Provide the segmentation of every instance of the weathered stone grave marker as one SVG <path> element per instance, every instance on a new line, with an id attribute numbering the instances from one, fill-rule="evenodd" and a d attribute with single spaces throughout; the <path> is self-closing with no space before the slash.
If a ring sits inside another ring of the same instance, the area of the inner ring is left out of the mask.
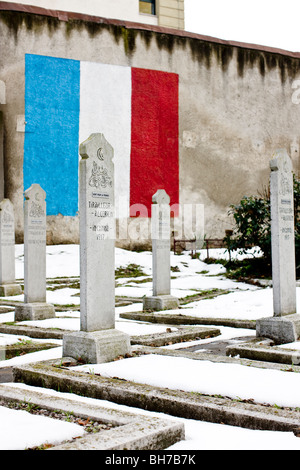
<path id="1" fill-rule="evenodd" d="M 15 282 L 15 237 L 14 214 L 13 205 L 9 199 L 3 199 L 0 204 L 0 296 L 10 296 L 22 294 L 21 286 Z"/>
<path id="2" fill-rule="evenodd" d="M 143 298 L 143 310 L 157 310 L 178 308 L 179 304 L 178 299 L 171 295 L 170 274 L 170 198 L 165 190 L 159 190 L 152 196 L 151 219 L 152 241 L 152 264 L 153 286 L 153 296 Z"/>
<path id="3" fill-rule="evenodd" d="M 81 158 L 79 171 L 80 175 L 80 331 L 64 334 L 63 347 L 63 356 L 83 359 L 86 363 L 100 363 L 114 360 L 117 356 L 129 354 L 131 349 L 129 336 L 115 329 L 115 224 L 114 201 L 114 176 L 113 149 L 102 134 L 93 134 L 79 146 Z"/>
<path id="4" fill-rule="evenodd" d="M 24 304 L 16 307 L 15 312 L 15 321 L 30 320 L 37 320 L 55 317 L 55 310 L 53 305 L 46 302 L 46 203 L 45 199 L 46 195 L 45 191 L 38 184 L 34 184 L 25 191 L 24 214 Z"/>
<path id="5" fill-rule="evenodd" d="M 277 344 L 291 342 L 297 340 L 300 334 L 300 315 L 296 315 L 296 279 L 295 256 L 294 225 L 294 208 L 292 162 L 285 149 L 276 150 L 274 157 L 270 162 L 271 173 L 270 177 L 271 207 L 271 232 L 273 296 L 273 317 L 260 319 L 256 323 L 256 335 L 260 337 L 267 337 L 273 339 Z"/>

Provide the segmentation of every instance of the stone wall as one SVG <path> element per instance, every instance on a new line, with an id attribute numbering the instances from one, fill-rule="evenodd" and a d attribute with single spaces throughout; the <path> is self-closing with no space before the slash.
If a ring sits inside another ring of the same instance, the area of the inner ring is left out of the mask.
<path id="1" fill-rule="evenodd" d="M 231 229 L 232 223 L 227 214 L 229 205 L 238 202 L 245 195 L 257 194 L 264 191 L 268 185 L 269 161 L 277 148 L 286 148 L 292 159 L 294 172 L 299 174 L 299 127 L 300 107 L 298 101 L 292 98 L 298 90 L 294 88 L 300 78 L 300 55 L 268 48 L 215 40 L 186 32 L 100 19 L 70 13 L 62 20 L 48 11 L 26 12 L 26 7 L 13 7 L 8 12 L 0 2 L 0 37 L 2 53 L 0 59 L 0 79 L 5 85 L 6 91 L 5 102 L 0 105 L 4 121 L 5 196 L 13 202 L 15 209 L 17 240 L 22 242 L 23 226 L 23 197 L 24 189 L 23 166 L 25 132 L 36 132 L 25 125 L 25 54 L 166 72 L 178 75 L 179 105 L 179 205 L 203 204 L 205 209 L 205 234 L 208 238 L 224 236 L 224 229 Z M 68 243 L 78 241 L 78 216 L 61 214 L 48 216 L 48 243 Z M 130 219 L 132 231 L 138 233 L 141 228 L 141 218 Z M 138 241 L 132 242 L 122 241 L 122 246 L 135 247 Z M 52 171 L 45 165 L 45 172 Z M 145 227 L 149 224 L 146 218 Z"/>

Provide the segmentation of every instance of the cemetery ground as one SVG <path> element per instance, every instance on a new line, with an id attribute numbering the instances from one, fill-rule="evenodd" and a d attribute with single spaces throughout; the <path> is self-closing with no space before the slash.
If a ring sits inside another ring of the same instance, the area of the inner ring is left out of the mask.
<path id="1" fill-rule="evenodd" d="M 226 266 L 217 260 L 229 258 L 226 250 L 210 250 L 210 262 L 204 262 L 207 250 L 200 250 L 198 258 L 192 258 L 189 252 L 171 256 L 171 293 L 180 300 L 180 309 L 157 312 L 143 312 L 142 298 L 152 294 L 152 254 L 148 252 L 132 252 L 116 248 L 116 329 L 131 336 L 132 354 L 104 364 L 73 364 L 69 358 L 62 359 L 62 340 L 64 332 L 80 330 L 80 310 L 79 245 L 47 246 L 47 301 L 55 306 L 55 318 L 36 321 L 14 321 L 14 308 L 24 300 L 22 295 L 0 298 L 0 450 L 48 449 L 164 449 L 177 453 L 200 450 L 299 450 L 300 444 L 297 430 L 300 426 L 299 370 L 300 344 L 296 342 L 277 347 L 267 340 L 256 344 L 255 321 L 273 315 L 273 300 L 271 280 L 261 277 L 237 280 L 227 275 Z M 24 246 L 16 244 L 16 280 L 22 286 L 24 277 Z M 247 256 L 252 257 L 255 250 L 251 250 Z"/>

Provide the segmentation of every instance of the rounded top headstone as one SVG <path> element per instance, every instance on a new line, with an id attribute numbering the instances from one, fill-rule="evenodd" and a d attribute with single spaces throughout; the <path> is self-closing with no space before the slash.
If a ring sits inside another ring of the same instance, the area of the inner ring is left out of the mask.
<path id="1" fill-rule="evenodd" d="M 103 155 L 104 153 L 112 159 L 114 154 L 113 148 L 106 139 L 102 133 L 93 133 L 85 141 L 80 144 L 79 151 L 81 157 L 85 159 L 86 158 L 94 157 L 101 161 L 103 160 Z"/>
<path id="2" fill-rule="evenodd" d="M 24 194 L 26 199 L 31 199 L 33 198 L 39 201 L 44 201 L 46 197 L 46 193 L 41 187 L 39 184 L 34 183 L 26 190 Z"/>
<path id="3" fill-rule="evenodd" d="M 155 204 L 170 204 L 170 198 L 166 191 L 162 189 L 160 189 L 153 195 L 152 200 L 152 202 Z"/>
<path id="4" fill-rule="evenodd" d="M 272 159 L 270 161 L 270 167 L 271 171 L 281 171 L 287 173 L 292 171 L 292 163 L 291 159 L 286 150 L 287 149 L 277 149 L 274 154 Z"/>

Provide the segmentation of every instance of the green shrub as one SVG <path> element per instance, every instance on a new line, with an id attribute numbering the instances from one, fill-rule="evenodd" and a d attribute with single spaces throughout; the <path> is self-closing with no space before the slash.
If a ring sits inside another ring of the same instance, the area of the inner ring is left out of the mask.
<path id="1" fill-rule="evenodd" d="M 261 250 L 266 258 L 271 257 L 271 240 L 270 217 L 270 200 L 266 198 L 255 196 L 248 197 L 244 197 L 238 205 L 231 205 L 230 207 L 229 214 L 233 215 L 235 226 L 233 233 L 233 238 L 230 238 L 229 245 L 228 247 L 232 250 L 238 249 L 244 251 L 253 246 L 258 246 Z"/>

